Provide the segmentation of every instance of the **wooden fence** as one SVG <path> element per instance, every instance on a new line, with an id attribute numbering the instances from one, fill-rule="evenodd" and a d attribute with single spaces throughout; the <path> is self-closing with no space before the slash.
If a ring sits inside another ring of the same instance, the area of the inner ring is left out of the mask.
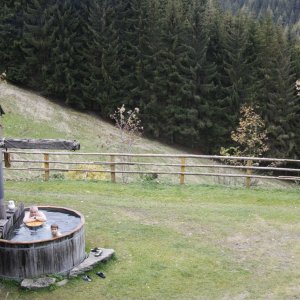
<path id="1" fill-rule="evenodd" d="M 179 183 L 184 184 L 187 176 L 193 175 L 198 176 L 231 177 L 244 178 L 245 186 L 250 187 L 252 179 L 271 179 L 300 182 L 300 160 L 253 157 L 233 157 L 202 155 L 172 154 L 139 154 L 117 153 L 87 153 L 73 152 L 19 151 L 7 150 L 2 152 L 4 153 L 4 165 L 6 170 L 43 172 L 44 180 L 49 180 L 50 173 L 65 172 L 71 171 L 84 173 L 99 172 L 110 174 L 110 180 L 116 183 L 116 174 L 122 174 L 128 176 L 131 174 L 138 174 L 142 175 L 146 174 L 154 176 L 163 175 L 177 175 L 179 178 Z M 289 168 L 284 165 L 291 164 L 297 167 Z M 82 168 L 82 166 L 92 166 L 92 168 Z M 231 170 L 226 173 L 219 170 Z M 33 155 L 34 159 L 28 157 Z M 139 169 L 133 169 L 134 166 Z M 77 167 L 81 164 L 81 168 Z M 152 159 L 149 163 L 149 158 Z"/>

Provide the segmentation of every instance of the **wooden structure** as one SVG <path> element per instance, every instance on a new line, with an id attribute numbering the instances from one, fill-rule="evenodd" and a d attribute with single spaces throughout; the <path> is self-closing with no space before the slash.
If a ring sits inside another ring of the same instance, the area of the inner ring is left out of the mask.
<path id="1" fill-rule="evenodd" d="M 1 156 L 0 163 L 0 219 L 6 219 L 6 215 L 4 203 L 4 196 L 3 177 L 2 154 L 2 148 L 9 149 L 51 149 L 66 150 L 70 150 L 74 151 L 80 149 L 80 144 L 73 140 L 51 139 L 6 139 L 2 138 L 0 141 L 0 158 Z M 7 167 L 10 163 L 10 159 L 8 155 L 5 155 L 5 164 Z M 2 135 L 0 131 L 0 138 Z"/>
<path id="2" fill-rule="evenodd" d="M 189 176 L 203 176 L 219 178 L 236 178 L 245 183 L 246 187 L 250 187 L 255 179 L 271 179 L 289 181 L 295 182 L 300 180 L 300 167 L 291 168 L 283 167 L 287 164 L 292 164 L 295 166 L 300 166 L 300 160 L 290 159 L 283 159 L 256 157 L 229 157 L 209 155 L 167 154 L 136 154 L 114 153 L 87 153 L 65 152 L 36 152 L 8 150 L 4 153 L 8 156 L 9 163 L 7 169 L 13 171 L 24 171 L 43 172 L 45 181 L 49 179 L 50 173 L 66 172 L 75 171 L 79 173 L 87 174 L 91 172 L 99 172 L 109 174 L 111 182 L 116 182 L 119 174 L 124 173 L 130 175 L 140 175 L 149 174 L 177 176 L 180 184 L 184 184 Z M 224 160 L 229 161 L 239 162 L 239 164 L 225 164 Z M 124 156 L 130 157 L 130 162 L 122 160 Z M 13 158 L 16 154 L 18 158 Z M 127 167 L 121 168 L 122 165 Z M 23 155 L 27 157 L 22 158 Z"/>
<path id="3" fill-rule="evenodd" d="M 4 204 L 4 195 L 3 180 L 3 176 L 2 159 L 2 153 L 1 142 L 0 145 L 0 220 L 3 219 L 5 220 L 6 218 L 6 210 Z M 0 117 L 2 117 L 5 113 L 0 104 Z M 0 139 L 2 138 L 3 130 L 1 123 L 0 124 Z"/>
<path id="4" fill-rule="evenodd" d="M 40 209 L 45 209 L 49 211 L 61 212 L 67 214 L 80 218 L 80 222 L 78 226 L 71 231 L 57 238 L 45 240 L 41 240 L 29 242 L 18 242 L 4 239 L 0 239 L 0 278 L 20 279 L 37 277 L 37 276 L 45 274 L 63 274 L 67 273 L 76 266 L 80 264 L 86 257 L 85 249 L 84 226 L 84 219 L 83 215 L 76 211 L 68 208 L 49 206 L 39 206 Z"/>
<path id="5" fill-rule="evenodd" d="M 0 147 L 6 149 L 10 148 L 19 149 L 39 149 L 68 150 L 74 151 L 80 149 L 80 145 L 78 142 L 70 140 L 56 139 L 13 139 L 8 138 L 2 140 L 0 143 Z"/>

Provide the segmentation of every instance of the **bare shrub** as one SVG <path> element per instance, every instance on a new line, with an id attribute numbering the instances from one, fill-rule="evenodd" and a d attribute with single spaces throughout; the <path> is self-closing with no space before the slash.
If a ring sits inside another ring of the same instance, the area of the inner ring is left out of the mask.
<path id="1" fill-rule="evenodd" d="M 142 134 L 143 128 L 141 125 L 141 121 L 139 117 L 139 108 L 136 107 L 132 110 L 126 110 L 125 106 L 124 104 L 113 113 L 111 117 L 115 122 L 115 126 L 118 130 L 118 144 L 119 152 L 126 153 L 132 153 L 133 146 L 137 143 Z M 128 182 L 128 174 L 122 173 L 122 180 L 125 184 Z M 121 157 L 122 162 L 126 163 L 130 162 L 130 157 L 126 156 Z M 128 170 L 128 165 L 125 164 L 121 166 L 122 171 Z"/>

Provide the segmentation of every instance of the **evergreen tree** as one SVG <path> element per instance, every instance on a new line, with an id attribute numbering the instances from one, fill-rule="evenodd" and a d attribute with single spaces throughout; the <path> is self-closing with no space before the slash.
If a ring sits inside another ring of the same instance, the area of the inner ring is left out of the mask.
<path id="1" fill-rule="evenodd" d="M 84 35 L 87 33 L 86 27 L 87 13 L 89 5 L 89 1 L 84 2 L 77 0 L 69 0 L 63 1 L 56 0 L 55 6 L 53 10 L 54 19 L 53 22 L 55 26 L 50 37 L 49 38 L 52 44 L 51 55 L 51 68 L 48 73 L 47 90 L 51 93 L 65 100 L 66 104 L 85 109 L 86 105 L 83 97 L 81 85 L 88 73 L 84 73 L 85 61 L 83 55 L 83 49 L 87 48 L 88 37 Z"/>
<path id="2" fill-rule="evenodd" d="M 223 138 L 225 146 L 230 141 L 227 140 L 238 121 L 240 107 L 246 103 L 251 103 L 252 96 L 251 91 L 252 93 L 251 85 L 253 81 L 251 77 L 251 68 L 246 55 L 247 38 L 248 38 L 246 25 L 247 21 L 245 17 L 239 14 L 237 17 L 231 18 L 228 21 L 223 45 L 224 49 L 224 54 L 223 58 L 224 70 L 221 77 L 223 96 L 223 98 L 219 99 L 219 107 L 222 107 L 224 115 L 222 120 L 220 120 L 223 129 L 227 128 L 227 134 L 226 131 Z"/>
<path id="3" fill-rule="evenodd" d="M 0 4 L 0 68 L 0 72 L 6 71 L 7 79 L 12 82 L 25 84 L 28 77 L 22 65 L 24 59 L 24 54 L 22 50 L 23 20 L 23 11 L 27 1 L 19 0 L 3 0 Z"/>
<path id="4" fill-rule="evenodd" d="M 156 36 L 157 30 L 155 17 L 157 8 L 155 2 L 146 0 L 144 0 L 139 2 L 139 6 L 138 9 L 140 12 L 138 23 L 136 28 L 138 40 L 137 47 L 137 58 L 135 71 L 135 75 L 137 83 L 136 87 L 132 89 L 131 93 L 132 103 L 135 106 L 141 107 L 145 106 L 148 101 L 149 97 L 151 93 L 151 87 L 153 83 L 155 65 L 154 64 L 154 56 L 156 52 L 156 44 L 157 46 Z"/>
<path id="5" fill-rule="evenodd" d="M 52 1 L 29 0 L 24 11 L 24 24 L 22 48 L 25 57 L 21 68 L 26 72 L 28 80 L 27 81 L 29 86 L 43 91 L 46 79 L 47 79 L 47 71 L 49 67 L 50 51 L 52 45 L 48 38 L 53 26 L 53 22 Z"/>
<path id="6" fill-rule="evenodd" d="M 160 45 L 160 50 L 157 54 L 156 59 L 158 63 L 155 74 L 155 80 L 156 96 L 159 101 L 157 110 L 160 114 L 159 121 L 159 135 L 171 143 L 180 142 L 184 135 L 195 135 L 195 131 L 189 128 L 187 122 L 189 114 L 187 106 L 194 96 L 194 88 L 192 80 L 193 76 L 192 70 L 188 69 L 186 63 L 190 60 L 191 50 L 192 50 L 183 38 L 184 34 L 183 22 L 181 6 L 179 1 L 169 1 L 166 7 L 165 17 L 162 21 L 162 27 Z"/>
<path id="7" fill-rule="evenodd" d="M 195 89 L 194 94 L 194 102 L 190 109 L 195 109 L 195 113 L 190 115 L 191 117 L 196 116 L 192 125 L 197 132 L 197 136 L 192 139 L 193 143 L 189 142 L 190 146 L 197 146 L 201 145 L 202 150 L 208 151 L 206 140 L 209 130 L 213 123 L 211 116 L 211 111 L 209 105 L 209 99 L 214 89 L 213 79 L 216 74 L 216 66 L 214 62 L 209 62 L 207 59 L 207 52 L 209 39 L 205 21 L 205 1 L 198 1 L 200 0 L 191 2 L 189 14 L 191 25 L 191 33 L 189 37 L 190 43 L 193 50 L 193 58 L 190 64 L 194 72 L 194 83 Z"/>
<path id="8" fill-rule="evenodd" d="M 155 82 L 155 78 L 157 71 L 156 67 L 158 64 L 157 58 L 160 50 L 161 16 L 162 6 L 155 1 L 148 1 L 147 18 L 147 26 L 145 29 L 145 34 L 143 40 L 143 58 L 141 66 L 138 70 L 143 70 L 143 77 L 140 77 L 140 86 L 139 93 L 141 101 L 140 102 L 142 124 L 147 124 L 144 129 L 144 133 L 153 137 L 159 137 L 160 132 L 159 131 L 161 119 L 160 113 L 159 99 L 156 91 Z"/>
<path id="9" fill-rule="evenodd" d="M 296 75 L 296 78 L 299 79 L 300 77 L 300 43 L 297 43 L 297 40 L 292 38 L 292 39 L 288 40 L 290 41 L 291 52 L 291 56 L 292 66 Z"/>
<path id="10" fill-rule="evenodd" d="M 229 106 L 233 116 L 233 112 L 238 112 L 241 105 L 249 101 L 250 97 L 248 87 L 248 78 L 249 70 L 248 59 L 245 54 L 247 42 L 247 33 L 244 24 L 246 24 L 246 18 L 242 14 L 233 19 L 227 30 L 224 43 L 225 57 L 224 55 L 225 60 L 224 63 L 227 80 L 228 85 L 226 86 L 227 98 Z M 234 118 L 233 122 L 237 121 Z"/>
<path id="11" fill-rule="evenodd" d="M 138 62 L 140 58 L 139 39 L 142 28 L 140 26 L 140 18 L 144 18 L 144 13 L 142 9 L 142 0 L 126 0 L 118 3 L 117 6 L 116 24 L 118 29 L 119 43 L 119 50 L 118 55 L 120 62 L 120 74 L 119 97 L 126 106 L 132 107 L 139 106 L 133 94 L 133 90 L 138 87 L 138 81 L 136 71 L 138 67 Z"/>
<path id="12" fill-rule="evenodd" d="M 207 131 L 207 143 L 208 151 L 212 153 L 218 153 L 221 145 L 226 145 L 230 142 L 229 137 L 230 133 L 230 129 L 226 128 L 227 124 L 224 124 L 223 119 L 226 118 L 224 110 L 224 105 L 223 100 L 225 97 L 223 84 L 224 80 L 224 57 L 225 55 L 223 46 L 225 37 L 225 17 L 221 12 L 215 1 L 208 1 L 205 13 L 205 22 L 209 37 L 209 40 L 207 52 L 207 61 L 212 64 L 216 64 L 216 72 L 212 78 L 212 82 L 214 87 L 207 96 L 208 105 L 210 112 L 210 118 L 213 122 Z M 215 141 L 219 141 L 217 145 Z"/>
<path id="13" fill-rule="evenodd" d="M 257 89 L 258 91 L 257 82 L 258 77 L 257 72 L 257 68 L 258 62 L 257 64 L 259 53 L 259 48 L 257 38 L 257 24 L 252 18 L 248 18 L 245 22 L 245 27 L 247 35 L 246 43 L 245 47 L 244 56 L 247 63 L 247 67 L 245 71 L 246 72 L 245 76 L 247 84 L 247 96 L 244 101 L 251 106 L 255 105 L 257 97 Z"/>
<path id="14" fill-rule="evenodd" d="M 258 35 L 259 35 L 260 50 L 258 63 L 260 67 L 258 67 L 259 73 L 259 86 L 258 95 L 259 105 L 265 122 L 269 138 L 270 148 L 270 155 L 276 157 L 296 157 L 297 149 L 297 135 L 299 131 L 299 105 L 298 100 L 295 95 L 295 84 L 296 78 L 292 71 L 292 66 L 288 44 L 281 30 L 273 26 L 270 17 L 262 22 Z"/>
<path id="15" fill-rule="evenodd" d="M 193 24 L 189 14 L 183 8 L 182 13 L 182 19 L 183 23 L 178 36 L 179 40 L 178 46 L 176 63 L 180 80 L 178 84 L 178 90 L 177 95 L 179 99 L 178 107 L 176 107 L 176 116 L 175 121 L 177 126 L 174 138 L 175 138 L 175 143 L 188 145 L 191 147 L 196 147 L 199 141 L 198 130 L 198 116 L 197 103 L 199 98 L 196 94 L 196 74 L 195 57 L 198 53 L 196 54 L 194 46 L 191 41 L 194 33 Z"/>
<path id="16" fill-rule="evenodd" d="M 119 50 L 117 30 L 115 24 L 115 6 L 110 3 L 110 1 L 105 0 L 101 1 L 94 1 L 90 9 L 88 27 L 90 38 L 84 53 L 87 62 L 86 65 L 86 71 L 89 75 L 85 79 L 82 85 L 84 96 L 87 102 L 88 107 L 94 110 L 99 110 L 102 116 L 107 117 L 111 114 L 120 102 L 120 100 L 117 96 L 118 86 L 120 80 L 119 71 L 119 62 L 117 54 Z"/>

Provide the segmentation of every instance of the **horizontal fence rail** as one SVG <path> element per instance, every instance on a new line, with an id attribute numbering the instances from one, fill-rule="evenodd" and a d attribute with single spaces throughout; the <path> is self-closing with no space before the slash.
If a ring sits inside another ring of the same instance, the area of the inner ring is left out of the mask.
<path id="1" fill-rule="evenodd" d="M 126 176 L 133 174 L 144 175 L 177 175 L 179 178 L 179 183 L 184 184 L 187 176 L 198 176 L 229 177 L 244 178 L 246 187 L 250 187 L 251 183 L 251 179 L 272 179 L 297 182 L 300 182 L 300 160 L 271 158 L 205 155 L 171 154 L 141 154 L 119 153 L 97 153 L 33 151 L 5 150 L 3 154 L 4 165 L 6 170 L 42 172 L 46 182 L 50 177 L 50 173 L 75 172 L 87 174 L 92 173 L 102 173 L 109 174 L 111 182 L 116 182 L 117 175 Z M 144 159 L 152 159 L 151 163 Z M 293 165 L 289 168 L 285 165 Z"/>

